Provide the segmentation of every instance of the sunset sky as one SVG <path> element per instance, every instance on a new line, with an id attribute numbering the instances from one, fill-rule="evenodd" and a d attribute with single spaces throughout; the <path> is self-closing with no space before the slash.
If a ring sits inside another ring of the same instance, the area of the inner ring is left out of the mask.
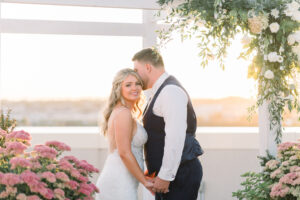
<path id="1" fill-rule="evenodd" d="M 66 35 L 12 34 L 1 34 L 1 98 L 17 100 L 22 99 L 30 100 L 37 99 L 74 99 L 107 97 L 111 88 L 111 82 L 116 72 L 125 67 L 132 67 L 131 57 L 142 48 L 142 37 L 92 36 Z M 236 60 L 242 47 L 240 40 L 242 35 L 238 35 L 230 50 L 226 62 L 226 68 L 224 72 L 216 62 L 212 62 L 204 70 L 200 65 L 196 40 L 187 40 L 181 44 L 179 36 L 174 36 L 174 40 L 161 50 L 165 63 L 167 71 L 177 77 L 189 92 L 192 98 L 221 98 L 231 96 L 236 96 L 248 98 L 255 97 L 256 90 L 254 86 L 254 81 L 247 79 L 247 67 L 251 61 Z M 121 22 L 141 23 L 141 11 L 125 9 L 110 9 L 46 6 L 33 6 L 14 4 L 3 4 L 1 10 L 1 17 L 4 18 L 62 20 L 93 21 Z"/>

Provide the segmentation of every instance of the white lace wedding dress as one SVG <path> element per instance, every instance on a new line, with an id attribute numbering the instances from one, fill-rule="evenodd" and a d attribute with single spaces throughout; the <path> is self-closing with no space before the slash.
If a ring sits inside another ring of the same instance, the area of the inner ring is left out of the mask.
<path id="1" fill-rule="evenodd" d="M 138 182 L 132 174 L 128 170 L 121 159 L 117 150 L 117 148 L 114 152 L 109 154 L 105 162 L 104 166 L 98 179 L 96 184 L 100 191 L 96 196 L 95 200 L 138 200 L 137 193 L 138 186 Z M 143 147 L 147 140 L 147 134 L 144 128 L 141 124 L 137 122 L 137 129 L 135 134 L 132 140 L 131 147 L 132 152 L 136 159 L 142 171 L 144 171 Z"/>

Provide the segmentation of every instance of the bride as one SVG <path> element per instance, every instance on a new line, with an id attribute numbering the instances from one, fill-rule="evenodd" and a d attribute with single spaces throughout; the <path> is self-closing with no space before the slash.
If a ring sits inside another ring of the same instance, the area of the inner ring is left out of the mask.
<path id="1" fill-rule="evenodd" d="M 134 116 L 135 115 L 140 116 L 142 112 L 140 108 L 139 108 L 140 96 L 142 89 L 142 82 L 138 74 L 130 68 L 119 71 L 113 81 L 112 88 L 107 107 L 104 112 L 104 121 L 102 125 L 102 130 L 104 134 L 108 139 L 109 145 L 109 154 L 105 162 L 104 167 L 97 181 L 97 186 L 101 192 L 96 195 L 96 200 L 138 200 L 137 193 L 138 183 L 142 183 L 146 188 L 151 189 L 153 183 L 146 180 L 143 171 L 144 160 L 143 159 L 143 147 L 147 140 L 147 134 L 142 125 L 138 123 Z"/>

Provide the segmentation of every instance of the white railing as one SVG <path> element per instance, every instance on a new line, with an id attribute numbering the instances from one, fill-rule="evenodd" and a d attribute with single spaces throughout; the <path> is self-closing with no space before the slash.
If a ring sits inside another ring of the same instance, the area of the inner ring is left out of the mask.
<path id="1" fill-rule="evenodd" d="M 204 175 L 203 180 L 204 184 L 201 189 L 200 200 L 206 200 L 232 200 L 231 193 L 238 189 L 242 180 L 240 175 L 248 171 L 256 171 L 260 170 L 259 162 L 257 158 L 259 154 L 259 136 L 257 127 L 202 127 L 197 129 L 197 138 L 201 144 L 205 151 L 204 155 L 199 158 L 203 166 Z M 72 151 L 67 153 L 77 156 L 78 158 L 86 160 L 101 170 L 107 155 L 107 144 L 105 138 L 99 134 L 99 127 L 19 127 L 16 129 L 23 129 L 32 134 L 32 145 L 41 144 L 49 140 L 56 140 L 64 142 L 71 146 Z M 294 127 L 292 128 L 286 128 L 283 135 L 283 141 L 297 141 L 300 137 L 300 127 Z M 98 175 L 94 175 L 92 182 L 96 182 Z"/>

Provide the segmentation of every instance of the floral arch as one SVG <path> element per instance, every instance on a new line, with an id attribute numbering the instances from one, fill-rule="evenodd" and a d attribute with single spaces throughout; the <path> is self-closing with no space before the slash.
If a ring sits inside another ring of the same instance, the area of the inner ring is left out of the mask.
<path id="1" fill-rule="evenodd" d="M 237 33 L 244 33 L 243 41 L 244 49 L 240 54 L 240 58 L 248 59 L 252 57 L 252 62 L 248 68 L 248 77 L 255 79 L 258 83 L 258 93 L 256 105 L 251 108 L 252 112 L 256 108 L 266 103 L 268 109 L 270 125 L 269 130 L 275 131 L 275 140 L 277 144 L 281 142 L 283 113 L 286 105 L 290 111 L 294 109 L 300 112 L 300 108 L 297 99 L 298 93 L 295 81 L 296 74 L 299 68 L 300 54 L 300 3 L 295 0 L 208 0 L 204 1 L 198 0 L 186 0 L 179 3 L 173 0 L 158 0 L 159 4 L 168 11 L 166 18 L 166 22 L 170 24 L 168 28 L 159 32 L 159 36 L 161 40 L 160 46 L 171 39 L 171 33 L 174 31 L 179 31 L 183 39 L 188 38 L 195 34 L 199 41 L 199 56 L 203 59 L 201 64 L 204 68 L 210 59 L 215 58 L 220 61 L 222 69 L 224 66 L 224 58 L 227 52 L 226 51 Z"/>

